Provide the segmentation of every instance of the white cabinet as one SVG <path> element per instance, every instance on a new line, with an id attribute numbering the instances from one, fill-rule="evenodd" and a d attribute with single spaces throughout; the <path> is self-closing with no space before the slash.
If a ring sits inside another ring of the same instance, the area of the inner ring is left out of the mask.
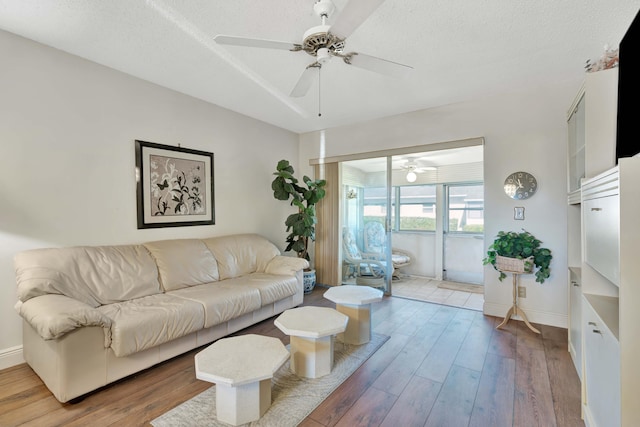
<path id="1" fill-rule="evenodd" d="M 582 183 L 582 198 L 584 249 L 584 260 L 581 270 L 583 301 L 582 307 L 583 407 L 587 427 L 640 427 L 640 407 L 637 390 L 640 379 L 640 253 L 640 157 L 636 157 L 619 159 L 618 166 Z"/>
<path id="2" fill-rule="evenodd" d="M 611 230 L 619 228 L 619 224 L 600 220 L 601 216 L 583 216 L 583 210 L 587 209 L 595 214 L 607 200 L 594 200 L 604 198 L 607 194 L 592 194 L 586 208 L 582 207 L 584 181 L 616 166 L 615 145 L 617 118 L 617 93 L 618 69 L 607 70 L 586 74 L 584 82 L 567 112 L 568 129 L 567 168 L 568 207 L 567 216 L 567 258 L 569 270 L 567 274 L 569 310 L 568 322 L 569 324 L 568 345 L 571 356 L 579 376 L 583 381 L 584 373 L 583 358 L 584 352 L 582 311 L 582 296 L 586 286 L 593 292 L 607 296 L 618 297 L 618 289 L 593 268 L 592 264 L 612 278 L 618 273 L 615 260 L 618 255 L 618 245 L 606 237 L 618 235 Z M 585 227 L 598 231 L 590 233 L 588 237 L 584 234 Z M 586 238 L 590 239 L 589 254 L 585 248 Z M 583 268 L 583 261 L 588 258 L 590 263 L 587 268 Z M 597 224 L 584 225 L 585 220 Z M 607 285 L 602 285 L 600 281 L 606 281 Z M 583 399 L 585 393 L 583 382 Z"/>
<path id="3" fill-rule="evenodd" d="M 620 413 L 620 366 L 619 362 L 620 350 L 618 341 L 606 324 L 594 310 L 587 295 L 584 301 L 583 321 L 585 346 L 588 351 L 585 355 L 586 400 L 588 411 L 587 417 L 589 425 L 600 426 L 621 426 Z M 598 301 L 606 304 L 617 305 L 617 300 L 606 296 L 604 301 Z M 598 305 L 597 301 L 594 305 Z"/>
<path id="4" fill-rule="evenodd" d="M 584 86 L 583 86 L 569 112 L 568 127 L 568 192 L 571 193 L 580 189 L 581 181 L 585 176 L 585 105 Z"/>
<path id="5" fill-rule="evenodd" d="M 570 307 L 569 316 L 569 329 L 568 333 L 569 345 L 569 349 L 578 375 L 581 380 L 583 376 L 582 367 L 582 326 L 583 322 L 582 315 L 582 302 L 581 279 L 581 273 L 579 268 L 570 268 L 570 277 L 569 300 Z"/>
<path id="6" fill-rule="evenodd" d="M 615 166 L 616 162 L 616 156 L 615 146 L 617 127 L 618 68 L 613 68 L 606 70 L 586 74 L 585 85 L 585 177 L 593 177 Z"/>
<path id="7" fill-rule="evenodd" d="M 619 238 L 620 232 L 619 225 L 620 205 L 619 187 L 618 189 L 619 177 L 618 168 L 614 168 L 594 178 L 584 182 L 582 188 L 582 196 L 583 222 L 585 230 L 585 262 L 614 284 L 619 286 Z"/>
<path id="8" fill-rule="evenodd" d="M 588 351 L 585 355 L 585 363 L 586 399 L 588 411 L 586 418 L 590 426 L 600 426 L 611 427 L 620 425 L 620 366 L 619 361 L 620 351 L 618 341 L 605 323 L 592 308 L 588 297 L 585 297 L 583 308 L 583 323 L 585 347 Z M 605 297 L 604 304 L 617 305 L 617 301 L 610 297 Z"/>

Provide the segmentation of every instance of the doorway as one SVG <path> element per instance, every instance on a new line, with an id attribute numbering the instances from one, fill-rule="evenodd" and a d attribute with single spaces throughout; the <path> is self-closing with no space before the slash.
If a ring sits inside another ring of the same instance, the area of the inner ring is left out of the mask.
<path id="1" fill-rule="evenodd" d="M 366 240 L 370 235 L 370 229 L 376 228 L 382 237 L 377 247 L 382 265 L 392 266 L 384 271 L 384 291 L 393 294 L 392 286 L 402 283 L 402 278 L 419 277 L 436 280 L 479 285 L 483 283 L 482 257 L 484 244 L 483 146 L 479 145 L 469 147 L 443 148 L 432 151 L 423 151 L 378 157 L 340 161 L 341 215 L 343 230 L 363 255 L 372 247 Z M 351 254 L 345 249 L 343 240 L 343 268 L 342 283 L 352 284 L 359 276 L 352 260 L 346 258 Z M 406 253 L 411 260 L 400 268 L 393 268 L 396 251 Z M 376 227 L 371 223 L 380 223 Z"/>

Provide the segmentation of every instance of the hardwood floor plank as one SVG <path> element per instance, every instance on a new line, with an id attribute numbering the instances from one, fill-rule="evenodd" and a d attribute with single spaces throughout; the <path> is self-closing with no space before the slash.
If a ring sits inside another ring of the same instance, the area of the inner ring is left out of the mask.
<path id="1" fill-rule="evenodd" d="M 494 329 L 487 352 L 507 358 L 515 359 L 516 355 L 517 327 L 513 324 L 517 321 L 511 320 L 506 324 L 504 328 L 498 329 Z M 502 322 L 502 318 L 495 318 L 495 327 Z"/>
<path id="2" fill-rule="evenodd" d="M 380 425 L 382 427 L 420 427 L 424 426 L 430 412 L 441 390 L 442 384 L 425 378 L 414 376 L 398 398 L 393 406 L 383 421 Z"/>
<path id="3" fill-rule="evenodd" d="M 507 427 L 513 425 L 513 406 L 514 394 L 515 360 L 503 357 L 493 354 L 487 354 L 478 389 L 473 409 L 469 427 L 484 427 L 488 426 L 497 427 Z"/>
<path id="4" fill-rule="evenodd" d="M 455 359 L 454 363 L 460 366 L 478 371 L 482 371 L 484 365 L 485 359 L 493 331 L 494 318 L 489 316 L 485 316 L 481 313 L 477 312 L 466 336 Z"/>
<path id="5" fill-rule="evenodd" d="M 453 365 L 444 383 L 436 401 L 427 419 L 425 427 L 462 426 L 467 426 L 469 423 L 475 398 L 479 384 L 480 376 L 480 372 Z"/>
<path id="6" fill-rule="evenodd" d="M 23 391 L 14 390 L 5 385 L 12 393 L 6 397 L 0 400 L 0 425 L 2 425 L 2 414 L 6 414 L 14 410 L 20 411 L 25 406 L 42 399 L 42 398 L 51 394 L 44 384 L 41 382 L 36 386 Z"/>
<path id="7" fill-rule="evenodd" d="M 307 418 L 301 422 L 298 426 L 299 427 L 324 427 L 324 425 L 312 419 L 308 418 Z"/>
<path id="8" fill-rule="evenodd" d="M 354 404 L 337 423 L 335 427 L 361 427 L 376 426 L 380 424 L 396 401 L 397 397 L 376 388 L 369 388 Z"/>
<path id="9" fill-rule="evenodd" d="M 39 378 L 26 364 L 22 365 L 23 369 L 8 371 L 8 379 L 1 381 L 4 383 L 0 388 L 0 402 L 12 394 L 18 392 L 25 392 L 43 383 Z M 25 376 L 20 377 L 21 373 Z"/>
<path id="10" fill-rule="evenodd" d="M 118 423 L 122 423 L 127 419 L 135 418 L 138 422 L 151 420 L 171 409 L 172 405 L 167 404 L 167 401 L 172 402 L 179 398 L 187 399 L 211 387 L 211 384 L 195 380 L 193 371 L 190 367 L 181 371 L 165 377 L 148 387 L 135 390 L 125 398 L 102 404 L 99 409 L 75 418 L 64 424 L 69 427 L 80 427 L 92 424 L 106 426 Z"/>
<path id="11" fill-rule="evenodd" d="M 61 404 L 47 391 L 47 395 L 40 399 L 31 402 L 19 408 L 4 413 L 0 413 L 0 426 L 24 426 L 33 425 L 46 427 L 48 425 L 60 425 L 62 424 L 49 423 L 50 414 L 59 409 Z"/>
<path id="12" fill-rule="evenodd" d="M 514 426 L 531 427 L 552 427 L 557 426 L 553 405 L 549 376 L 546 363 L 544 350 L 535 349 L 525 344 L 518 344 L 517 349 L 514 404 Z"/>
<path id="13" fill-rule="evenodd" d="M 555 340 L 544 340 L 544 348 L 550 383 L 554 409 L 558 426 L 567 427 L 584 427 L 584 421 L 580 418 L 581 410 L 581 387 L 579 378 L 573 364 L 568 356 L 567 343 L 560 340 Z M 567 331 L 560 328 L 552 328 L 557 330 L 555 336 L 562 335 L 562 331 Z M 545 327 L 541 332 L 545 333 Z"/>
<path id="14" fill-rule="evenodd" d="M 451 320 L 423 362 L 416 371 L 416 375 L 438 382 L 444 382 L 445 379 L 458 353 L 459 349 L 467 334 L 472 323 L 473 317 L 468 315 L 466 310 L 459 309 L 459 311 Z"/>
<path id="15" fill-rule="evenodd" d="M 310 418 L 327 426 L 333 426 L 346 412 L 366 391 L 387 368 L 407 344 L 409 337 L 402 335 L 397 335 L 392 337 L 360 367 L 309 415 Z"/>
<path id="16" fill-rule="evenodd" d="M 403 321 L 394 332 L 401 333 L 406 335 L 415 336 L 419 334 L 419 331 L 423 329 L 425 324 L 430 321 L 437 312 L 441 306 L 434 304 L 423 304 L 408 318 Z"/>
<path id="17" fill-rule="evenodd" d="M 20 364 L 6 369 L 1 371 L 3 373 L 0 377 L 0 390 L 4 390 L 5 387 L 10 386 L 14 386 L 16 382 L 34 381 L 38 382 L 38 378 L 34 371 L 25 364 Z"/>
<path id="18" fill-rule="evenodd" d="M 432 324 L 428 321 L 424 328 L 429 332 L 419 336 L 413 336 L 407 343 L 400 354 L 393 360 L 373 384 L 374 387 L 395 395 L 401 394 L 407 384 L 421 365 L 444 331 L 446 325 L 442 324 Z"/>

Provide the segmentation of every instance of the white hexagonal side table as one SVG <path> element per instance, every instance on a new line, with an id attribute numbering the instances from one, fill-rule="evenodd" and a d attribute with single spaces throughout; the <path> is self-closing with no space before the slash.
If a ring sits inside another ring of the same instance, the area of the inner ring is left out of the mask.
<path id="1" fill-rule="evenodd" d="M 306 306 L 287 310 L 278 317 L 274 323 L 281 331 L 290 336 L 291 368 L 296 375 L 309 378 L 318 378 L 330 373 L 333 366 L 334 344 L 334 335 L 345 331 L 349 317 L 331 308 Z"/>
<path id="2" fill-rule="evenodd" d="M 341 336 L 344 343 L 360 345 L 369 342 L 371 338 L 371 303 L 380 301 L 383 295 L 383 291 L 366 286 L 350 285 L 334 286 L 324 293 L 324 297 L 336 303 L 336 310 L 348 316 L 349 320 L 346 331 Z"/>
<path id="3" fill-rule="evenodd" d="M 216 408 L 218 420 L 233 425 L 239 425 L 258 420 L 267 410 L 271 404 L 271 379 L 273 375 L 286 361 L 289 357 L 289 353 L 281 341 L 276 338 L 251 334 L 221 339 L 195 355 L 195 361 L 196 379 L 216 383 Z"/>

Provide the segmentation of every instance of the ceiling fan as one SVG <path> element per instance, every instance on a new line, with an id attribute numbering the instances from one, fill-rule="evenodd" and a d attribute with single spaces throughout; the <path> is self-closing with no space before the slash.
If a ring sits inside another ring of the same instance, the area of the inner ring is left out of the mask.
<path id="1" fill-rule="evenodd" d="M 294 43 L 261 39 L 257 39 L 226 35 L 217 35 L 214 39 L 218 44 L 289 50 L 294 52 L 302 51 L 316 57 L 315 61 L 306 67 L 290 94 L 293 97 L 301 97 L 306 94 L 316 79 L 320 68 L 333 57 L 343 58 L 344 63 L 379 73 L 399 77 L 405 77 L 413 68 L 409 66 L 356 52 L 345 52 L 345 40 L 385 1 L 383 0 L 350 0 L 331 26 L 326 23 L 335 10 L 335 6 L 331 0 L 318 0 L 314 5 L 314 12 L 321 19 L 322 24 L 309 29 L 304 33 L 302 43 Z"/>
<path id="2" fill-rule="evenodd" d="M 417 178 L 417 174 L 425 172 L 431 170 L 437 170 L 437 167 L 433 166 L 429 166 L 424 164 L 418 160 L 412 158 L 408 158 L 405 164 L 400 167 L 407 171 L 406 178 L 408 182 L 415 182 Z"/>

